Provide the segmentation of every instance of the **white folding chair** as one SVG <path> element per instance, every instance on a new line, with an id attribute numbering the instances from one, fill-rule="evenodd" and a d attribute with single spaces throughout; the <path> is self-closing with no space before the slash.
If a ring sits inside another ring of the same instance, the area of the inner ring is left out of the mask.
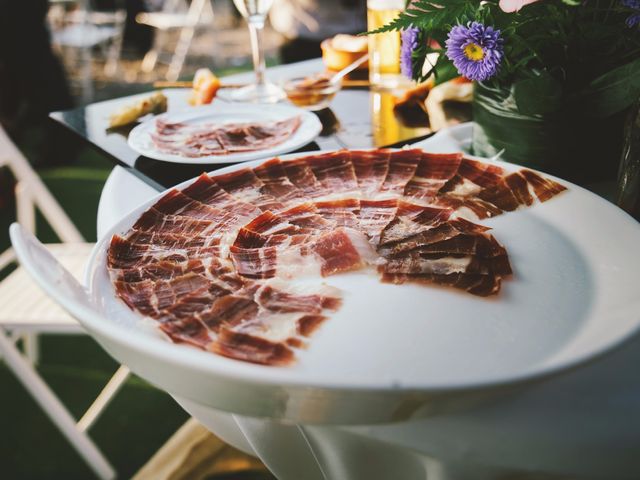
<path id="1" fill-rule="evenodd" d="M 192 0 L 188 8 L 184 0 L 167 0 L 161 11 L 141 13 L 136 16 L 136 22 L 153 27 L 157 30 L 154 40 L 154 46 L 146 53 L 141 66 L 142 71 L 149 73 L 154 69 L 161 51 L 165 49 L 167 31 L 179 29 L 180 33 L 179 39 L 175 46 L 168 70 L 166 74 L 166 80 L 175 81 L 179 76 L 197 28 L 204 27 L 212 28 L 214 16 L 211 0 Z"/>
<path id="2" fill-rule="evenodd" d="M 116 4 L 117 8 L 111 11 L 97 11 L 93 9 L 93 0 L 77 0 L 77 8 L 67 13 L 67 6 L 57 5 L 61 8 L 52 8 L 49 13 L 49 21 L 52 32 L 52 43 L 63 55 L 67 63 L 79 64 L 80 84 L 82 88 L 83 100 L 88 103 L 93 97 L 94 91 L 93 84 L 92 61 L 94 48 L 98 47 L 106 60 L 103 70 L 104 74 L 113 78 L 118 72 L 123 40 L 126 12 L 123 1 L 118 0 Z"/>
<path id="3" fill-rule="evenodd" d="M 14 373 L 23 385 L 99 478 L 106 479 L 115 478 L 116 474 L 114 469 L 88 435 L 87 431 L 97 419 L 114 395 L 129 377 L 128 367 L 120 366 L 80 420 L 76 421 L 67 409 L 40 376 L 35 368 L 38 358 L 38 348 L 37 335 L 42 334 L 71 334 L 84 333 L 82 327 L 39 288 L 22 268 L 18 267 L 0 282 L 0 358 Z M 17 179 L 16 202 L 18 222 L 31 232 L 35 232 L 35 211 L 37 206 L 63 243 L 47 245 L 49 251 L 79 279 L 93 244 L 85 242 L 82 236 L 25 158 L 0 127 L 0 165 L 9 167 Z M 0 272 L 16 260 L 11 248 L 0 255 Z M 24 353 L 20 352 L 16 344 L 22 337 L 24 345 Z"/>

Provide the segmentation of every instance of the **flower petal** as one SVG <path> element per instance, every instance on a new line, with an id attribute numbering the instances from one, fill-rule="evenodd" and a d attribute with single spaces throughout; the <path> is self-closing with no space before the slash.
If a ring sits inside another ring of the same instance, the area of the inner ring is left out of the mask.
<path id="1" fill-rule="evenodd" d="M 540 0 L 500 0 L 499 5 L 502 10 L 506 13 L 511 13 L 516 12 L 526 5 L 534 3 Z"/>

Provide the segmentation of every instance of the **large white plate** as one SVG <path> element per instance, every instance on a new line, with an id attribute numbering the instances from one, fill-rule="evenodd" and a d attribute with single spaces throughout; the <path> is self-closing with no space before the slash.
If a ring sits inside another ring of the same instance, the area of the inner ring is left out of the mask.
<path id="1" fill-rule="evenodd" d="M 515 275 L 503 283 L 502 292 L 495 298 L 480 298 L 450 289 L 417 285 L 390 285 L 380 283 L 374 272 L 353 272 L 323 279 L 344 291 L 344 306 L 312 337 L 308 350 L 298 352 L 298 363 L 291 367 L 267 367 L 240 362 L 165 341 L 156 330 L 117 299 L 106 271 L 106 252 L 111 234 L 126 232 L 140 214 L 163 194 L 127 214 L 97 245 L 87 275 L 92 301 L 101 319 L 82 322 L 113 355 L 153 382 L 175 394 L 215 408 L 248 415 L 285 418 L 291 421 L 337 423 L 372 422 L 406 418 L 437 400 L 451 406 L 456 395 L 548 375 L 592 359 L 629 338 L 640 327 L 640 254 L 640 225 L 620 209 L 580 187 L 558 180 L 570 190 L 543 204 L 484 221 L 509 251 Z M 442 150 L 451 139 L 441 135 L 426 143 L 434 150 Z M 495 162 L 510 172 L 517 166 Z M 224 173 L 243 167 L 235 166 L 215 172 Z"/>
<path id="2" fill-rule="evenodd" d="M 155 117 L 144 122 L 132 129 L 128 137 L 128 144 L 135 151 L 147 157 L 167 162 L 195 164 L 199 163 L 218 164 L 241 162 L 274 156 L 293 151 L 306 145 L 310 142 L 320 133 L 322 126 L 316 115 L 303 109 L 287 105 L 263 105 L 232 103 L 226 103 L 218 101 L 211 105 L 196 107 L 185 110 L 163 114 L 168 122 L 182 122 L 191 124 L 214 123 L 237 123 L 278 121 L 297 116 L 301 116 L 301 123 L 298 129 L 284 142 L 274 147 L 255 151 L 235 153 L 226 155 L 215 155 L 199 157 L 188 157 L 159 151 L 155 146 L 150 134 L 155 131 Z"/>

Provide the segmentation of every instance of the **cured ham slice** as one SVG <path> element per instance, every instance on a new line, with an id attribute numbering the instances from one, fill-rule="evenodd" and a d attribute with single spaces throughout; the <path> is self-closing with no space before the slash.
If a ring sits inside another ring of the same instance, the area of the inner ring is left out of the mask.
<path id="1" fill-rule="evenodd" d="M 216 207 L 243 217 L 247 217 L 251 218 L 260 213 L 260 209 L 247 202 L 238 200 L 224 190 L 204 172 L 196 181 L 182 191 L 182 193 L 205 204 Z"/>
<path id="2" fill-rule="evenodd" d="M 230 250 L 231 258 L 238 273 L 244 277 L 256 279 L 266 279 L 276 277 L 284 279 L 290 279 L 303 276 L 326 276 L 357 269 L 376 262 L 378 257 L 362 233 L 351 229 L 341 228 L 323 234 L 314 240 L 292 246 L 282 245 L 254 248 L 240 248 L 233 245 Z"/>
<path id="3" fill-rule="evenodd" d="M 252 295 L 247 295 L 240 293 L 220 297 L 206 310 L 199 313 L 198 318 L 211 330 L 218 333 L 221 328 L 228 328 L 233 326 L 240 325 L 244 322 L 254 319 L 258 313 L 259 308 Z"/>
<path id="4" fill-rule="evenodd" d="M 507 251 L 484 225 L 468 220 L 483 219 L 543 202 L 562 192 L 566 187 L 527 169 L 509 173 L 495 165 L 464 158 L 459 154 L 433 154 L 416 149 L 406 150 L 339 151 L 284 161 L 272 159 L 253 169 L 245 168 L 213 177 L 203 174 L 183 190 L 171 189 L 140 216 L 125 236 L 113 235 L 106 261 L 116 294 L 128 307 L 153 321 L 168 339 L 238 360 L 261 364 L 285 366 L 294 362 L 298 351 L 307 347 L 310 336 L 342 306 L 342 294 L 320 279 L 356 270 L 378 271 L 382 282 L 434 285 L 456 289 L 478 296 L 496 295 L 512 269 Z M 211 149 L 248 148 L 255 143 L 265 145 L 280 134 L 281 125 L 273 125 L 273 130 L 244 125 L 228 125 L 224 134 L 217 130 L 199 131 L 189 124 L 171 124 L 158 120 L 158 142 L 170 149 L 191 149 L 198 154 Z"/>
<path id="5" fill-rule="evenodd" d="M 426 253 L 445 253 L 467 255 L 471 255 L 483 257 L 508 256 L 505 248 L 497 242 L 493 236 L 485 233 L 473 234 L 474 235 L 462 233 L 447 239 L 431 243 L 420 245 L 419 250 Z"/>
<path id="6" fill-rule="evenodd" d="M 152 207 L 143 213 L 137 222 L 133 225 L 133 229 L 145 232 L 152 231 L 158 233 L 178 233 L 176 234 L 186 233 L 192 235 L 204 235 L 216 231 L 216 225 L 210 221 L 195 219 L 187 217 L 165 214 Z"/>
<path id="7" fill-rule="evenodd" d="M 315 206 L 320 216 L 338 226 L 355 228 L 358 224 L 358 218 L 356 215 L 360 208 L 360 203 L 358 199 L 350 198 L 340 200 L 315 202 Z"/>
<path id="8" fill-rule="evenodd" d="M 287 140 L 298 128 L 301 122 L 300 116 L 296 116 L 282 121 L 254 123 L 210 124 L 170 123 L 159 117 L 156 121 L 156 130 L 150 135 L 156 148 L 163 152 L 191 158 L 268 149 L 276 146 Z"/>
<path id="9" fill-rule="evenodd" d="M 216 132 L 209 128 L 185 123 L 168 123 L 159 118 L 156 121 L 156 131 L 151 133 L 152 142 L 159 151 L 191 158 L 209 155 L 221 155 L 226 153 L 222 145 L 218 140 Z"/>
<path id="10" fill-rule="evenodd" d="M 436 154 L 423 152 L 416 168 L 414 175 L 405 187 L 404 196 L 410 198 L 414 201 L 428 202 L 432 200 L 446 183 L 458 172 L 462 159 L 462 153 L 452 154 Z"/>
<path id="11" fill-rule="evenodd" d="M 199 274 L 205 274 L 206 268 L 202 261 L 198 259 L 191 259 L 184 262 L 161 261 L 153 263 L 146 264 L 136 267 L 125 269 L 113 269 L 111 272 L 112 277 L 120 281 L 127 282 L 138 282 L 146 280 L 169 280 L 175 277 L 191 272 Z"/>
<path id="12" fill-rule="evenodd" d="M 365 198 L 373 195 L 381 189 L 389 170 L 389 159 L 391 154 L 391 150 L 374 150 L 370 151 L 351 151 L 351 159 L 359 188 Z"/>
<path id="13" fill-rule="evenodd" d="M 415 174 L 417 166 L 422 154 L 422 150 L 418 149 L 409 149 L 407 150 L 395 151 L 390 154 L 388 171 L 384 181 L 379 192 L 401 196 L 407 184 Z"/>
<path id="14" fill-rule="evenodd" d="M 301 122 L 301 118 L 297 116 L 289 119 L 276 122 L 253 123 L 241 124 L 232 124 L 217 129 L 217 140 L 227 152 L 231 153 L 236 152 L 242 152 L 266 149 L 274 147 L 286 141 L 298 128 Z"/>
<path id="15" fill-rule="evenodd" d="M 525 206 L 531 206 L 537 197 L 540 201 L 544 201 L 565 189 L 562 185 L 547 179 L 544 179 L 532 171 L 524 170 L 522 171 L 513 173 L 507 176 L 499 183 L 493 187 L 482 190 L 478 195 L 482 199 L 495 205 L 504 211 L 512 211 Z"/>
<path id="16" fill-rule="evenodd" d="M 436 227 L 450 218 L 452 211 L 449 209 L 426 207 L 421 207 L 418 211 L 414 211 L 407 215 L 402 215 L 410 209 L 405 205 L 399 208 L 396 217 L 385 226 L 380 235 L 380 245 L 384 245 L 399 241 L 411 236 L 421 233 Z"/>
<path id="17" fill-rule="evenodd" d="M 564 186 L 545 178 L 529 170 L 523 170 L 506 175 L 503 169 L 497 166 L 464 158 L 456 175 L 441 189 L 440 193 L 433 203 L 456 210 L 462 215 L 471 218 L 483 219 L 495 216 L 505 212 L 532 205 L 536 199 L 543 202 L 565 190 Z"/>
<path id="18" fill-rule="evenodd" d="M 448 208 L 455 211 L 459 215 L 472 220 L 479 219 L 479 220 L 489 218 L 503 213 L 502 209 L 491 203 L 474 196 L 470 196 L 466 197 L 457 195 L 447 194 L 435 198 L 432 204 L 444 208 Z"/>
<path id="19" fill-rule="evenodd" d="M 463 290 L 471 294 L 484 297 L 496 294 L 500 290 L 501 284 L 501 276 L 490 275 L 459 273 L 446 275 L 424 274 L 413 275 L 401 274 L 383 274 L 381 280 L 386 283 L 402 284 L 406 282 L 432 284 L 455 288 Z"/>
<path id="20" fill-rule="evenodd" d="M 322 196 L 326 193 L 323 186 L 317 179 L 313 171 L 304 158 L 294 160 L 285 162 L 283 167 L 287 176 L 292 184 L 296 186 L 300 190 L 309 198 L 314 198 Z"/>
<path id="21" fill-rule="evenodd" d="M 276 210 L 283 208 L 284 204 L 268 193 L 264 192 L 264 184 L 255 174 L 251 169 L 243 169 L 238 171 L 216 177 L 216 183 L 227 192 L 247 203 L 257 206 L 261 211 Z"/>
<path id="22" fill-rule="evenodd" d="M 145 238 L 143 234 L 147 234 L 146 238 L 150 238 L 150 240 L 155 242 L 152 234 L 166 236 L 168 241 L 173 237 L 177 238 L 182 237 L 187 239 L 207 238 L 202 246 L 215 246 L 220 244 L 223 238 L 227 235 L 229 231 L 233 231 L 230 226 L 223 223 L 218 223 L 208 220 L 201 220 L 180 215 L 163 214 L 152 207 L 144 213 L 132 228 L 138 237 Z M 179 246 L 183 248 L 187 248 L 187 243 L 182 245 L 176 244 L 175 247 Z"/>
<path id="23" fill-rule="evenodd" d="M 191 259 L 206 258 L 214 256 L 219 256 L 220 250 L 218 247 L 193 247 L 178 249 L 155 245 L 139 244 L 133 243 L 120 236 L 114 235 L 111 241 L 107 259 L 108 267 L 114 269 L 132 268 L 149 263 L 153 263 L 161 261 L 183 262 Z"/>
<path id="24" fill-rule="evenodd" d="M 266 211 L 252 220 L 252 221 L 246 224 L 244 228 L 253 232 L 268 236 L 274 234 L 293 234 L 304 233 L 304 230 L 300 227 L 291 223 L 284 217 L 278 214 L 275 214 L 270 211 Z"/>
<path id="25" fill-rule="evenodd" d="M 543 202 L 563 191 L 567 188 L 548 179 L 544 179 L 534 172 L 527 170 L 522 170 L 505 176 L 496 181 L 496 174 L 486 175 L 475 181 L 481 181 L 487 186 L 483 189 L 478 186 L 461 190 L 468 193 L 464 195 L 447 193 L 436 199 L 435 204 L 449 207 L 459 211 L 465 209 L 478 219 L 492 217 L 507 211 L 511 211 L 532 205 L 536 199 Z"/>
<path id="26" fill-rule="evenodd" d="M 242 322 L 255 317 L 258 309 L 256 304 L 250 297 L 234 295 L 226 295 L 220 296 L 216 299 L 205 293 L 201 294 L 197 292 L 184 298 L 170 309 L 163 311 L 158 319 L 160 323 L 160 329 L 176 342 L 188 343 L 203 349 L 210 349 L 218 337 L 217 333 L 223 328 L 236 325 Z"/>
<path id="27" fill-rule="evenodd" d="M 402 257 L 389 259 L 383 267 L 380 267 L 383 272 L 388 273 L 419 274 L 441 274 L 464 273 L 466 272 L 471 263 L 472 257 L 468 256 L 462 256 L 458 257 L 429 254 L 424 255 L 414 252 Z M 475 273 L 488 273 L 486 272 L 472 272 Z"/>
<path id="28" fill-rule="evenodd" d="M 243 277 L 255 279 L 265 279 L 275 277 L 279 259 L 278 256 L 278 248 L 274 246 L 253 248 L 242 248 L 235 245 L 230 248 L 230 255 L 236 270 Z"/>
<path id="29" fill-rule="evenodd" d="M 158 116 L 156 119 L 156 130 L 158 134 L 167 135 L 171 135 L 179 132 L 189 124 L 178 122 L 167 122 L 164 116 Z"/>
<path id="30" fill-rule="evenodd" d="M 305 202 L 285 210 L 278 212 L 278 215 L 292 224 L 305 229 L 310 229 L 318 231 L 328 230 L 336 226 L 336 222 L 324 218 L 319 213 L 317 206 L 313 203 L 309 202 Z"/>
<path id="31" fill-rule="evenodd" d="M 267 235 L 254 232 L 243 227 L 239 231 L 233 244 L 233 246 L 246 249 L 251 248 L 273 247 L 277 246 L 282 248 L 301 244 L 309 241 L 313 236 L 309 234 L 302 234 L 290 235 L 282 233 Z"/>
<path id="32" fill-rule="evenodd" d="M 429 245 L 442 242 L 456 237 L 462 234 L 473 235 L 483 234 L 488 228 L 465 220 L 461 218 L 457 218 L 452 220 L 430 225 L 425 225 L 414 234 L 408 236 L 394 242 L 389 242 L 379 247 L 378 252 L 387 257 L 395 257 L 407 252 Z"/>
<path id="33" fill-rule="evenodd" d="M 380 241 L 380 235 L 382 231 L 394 218 L 398 210 L 398 201 L 394 199 L 388 200 L 360 200 L 360 208 L 357 217 L 359 227 L 367 236 L 372 245 L 377 245 Z"/>
<path id="34" fill-rule="evenodd" d="M 161 311 L 175 304 L 178 299 L 195 291 L 209 287 L 209 282 L 204 276 L 194 273 L 189 273 L 184 275 L 167 280 L 160 280 L 155 282 L 150 280 L 144 280 L 140 282 L 116 282 L 116 290 L 118 294 L 128 306 L 146 315 L 154 317 L 159 317 Z"/>
<path id="35" fill-rule="evenodd" d="M 173 341 L 177 343 L 183 343 L 205 350 L 212 340 L 209 330 L 195 317 L 187 317 L 181 320 L 175 319 L 172 321 L 159 321 L 159 329 L 163 332 Z"/>
<path id="36" fill-rule="evenodd" d="M 549 179 L 544 178 L 532 171 L 524 169 L 520 172 L 532 188 L 536 196 L 540 202 L 544 202 L 567 189 L 566 187 Z"/>
<path id="37" fill-rule="evenodd" d="M 498 166 L 473 160 L 467 158 L 463 158 L 460 163 L 458 170 L 445 185 L 442 189 L 440 193 L 449 193 L 455 195 L 467 196 L 477 194 L 481 189 L 495 187 L 502 179 L 505 175 L 504 170 Z"/>
<path id="38" fill-rule="evenodd" d="M 138 244 L 156 245 L 168 248 L 173 248 L 178 249 L 185 248 L 202 247 L 207 245 L 216 244 L 215 239 L 204 236 L 195 235 L 191 236 L 177 233 L 164 233 L 160 232 L 132 230 L 127 237 L 127 241 Z"/>
<path id="39" fill-rule="evenodd" d="M 320 259 L 320 272 L 322 276 L 327 276 L 347 271 L 355 270 L 376 262 L 377 256 L 372 250 L 363 234 L 349 229 L 337 229 L 337 230 L 324 234 L 310 247 L 311 251 Z"/>
<path id="40" fill-rule="evenodd" d="M 279 281 L 269 281 L 256 290 L 254 298 L 259 307 L 258 312 L 247 321 L 236 322 L 234 326 L 226 322 L 218 331 L 219 335 L 208 348 L 225 356 L 263 364 L 286 364 L 291 362 L 294 354 L 291 347 L 302 348 L 306 345 L 303 339 L 313 333 L 327 317 L 320 313 L 326 310 L 336 310 L 340 305 L 341 300 L 336 289 L 328 286 L 313 287 L 305 286 L 295 286 Z"/>
<path id="41" fill-rule="evenodd" d="M 205 277 L 211 282 L 211 286 L 215 286 L 230 291 L 236 291 L 247 286 L 247 281 L 241 277 L 233 270 L 230 262 L 224 261 L 211 257 L 201 259 L 191 259 L 183 261 L 163 260 L 122 269 L 113 268 L 110 273 L 113 279 L 126 282 L 140 282 L 146 280 L 156 281 L 161 280 L 171 280 L 177 277 L 192 273 L 198 274 Z"/>
<path id="42" fill-rule="evenodd" d="M 478 196 L 482 190 L 494 187 L 501 182 L 505 174 L 503 169 L 497 166 L 472 160 L 467 158 L 463 158 L 457 173 L 443 186 L 432 203 L 437 205 L 455 210 L 461 215 L 471 219 L 483 219 L 495 216 L 504 212 L 501 208 L 490 202 L 484 200 Z"/>
<path id="43" fill-rule="evenodd" d="M 294 351 L 284 343 L 270 341 L 258 336 L 236 331 L 226 328 L 222 328 L 217 341 L 211 345 L 210 350 L 217 354 L 238 360 L 267 365 L 289 365 L 294 359 Z"/>
<path id="44" fill-rule="evenodd" d="M 336 193 L 355 192 L 359 189 L 353 165 L 351 161 L 351 153 L 347 150 L 341 150 L 339 151 L 326 154 L 306 157 L 306 162 L 311 169 L 314 175 L 323 187 L 323 195 L 332 195 Z"/>
<path id="45" fill-rule="evenodd" d="M 155 204 L 151 207 L 162 213 L 181 216 L 195 219 L 206 220 L 216 224 L 219 230 L 226 230 L 240 224 L 245 217 L 237 215 L 229 211 L 211 206 L 189 197 L 176 189 L 171 190 Z"/>
<path id="46" fill-rule="evenodd" d="M 210 330 L 215 331 L 205 320 L 207 318 L 207 313 L 218 300 L 231 295 L 232 291 L 217 284 L 210 284 L 203 288 L 194 291 L 187 295 L 185 295 L 171 305 L 160 312 L 160 317 L 164 323 L 168 323 L 177 319 L 183 320 L 190 317 L 194 317 Z"/>
<path id="47" fill-rule="evenodd" d="M 527 180 L 518 171 L 505 177 L 498 185 L 483 190 L 477 195 L 484 201 L 494 204 L 503 211 L 511 211 L 515 210 L 521 206 L 529 206 L 534 202 L 534 198 L 531 194 Z"/>
<path id="48" fill-rule="evenodd" d="M 462 273 L 505 276 L 513 274 L 507 256 L 487 257 L 481 257 L 469 255 L 434 254 L 418 251 L 414 251 L 402 257 L 389 259 L 385 265 L 381 268 L 384 273 L 425 274 L 445 275 Z"/>
<path id="49" fill-rule="evenodd" d="M 323 286 L 319 288 L 296 287 L 277 281 L 270 281 L 255 291 L 253 301 L 246 297 L 244 301 L 231 295 L 223 298 L 216 303 L 229 303 L 234 307 L 224 309 L 235 317 L 230 321 L 228 315 L 220 324 L 212 325 L 203 319 L 209 328 L 217 333 L 215 339 L 208 344 L 206 348 L 228 357 L 262 364 L 277 365 L 291 363 L 294 354 L 291 347 L 300 348 L 305 346 L 303 338 L 309 336 L 327 317 L 321 314 L 325 309 L 334 310 L 340 307 L 340 299 L 335 288 Z"/>
<path id="50" fill-rule="evenodd" d="M 263 182 L 263 191 L 276 198 L 281 202 L 286 204 L 293 201 L 303 201 L 307 198 L 303 191 L 297 188 L 289 179 L 282 165 L 282 163 L 278 158 L 274 158 L 253 169 L 255 175 Z"/>
<path id="51" fill-rule="evenodd" d="M 285 282 L 279 281 L 272 281 L 265 284 L 257 290 L 255 298 L 258 304 L 263 308 L 273 312 L 287 313 L 298 312 L 303 312 L 307 314 L 319 314 L 325 309 L 336 311 L 340 306 L 342 302 L 338 291 L 334 287 L 324 286 L 310 288 L 307 286 L 293 286 Z"/>

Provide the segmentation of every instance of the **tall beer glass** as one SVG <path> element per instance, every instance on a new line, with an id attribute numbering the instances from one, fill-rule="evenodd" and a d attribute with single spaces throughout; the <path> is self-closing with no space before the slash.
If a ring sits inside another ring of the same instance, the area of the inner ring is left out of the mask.
<path id="1" fill-rule="evenodd" d="M 401 41 L 399 32 L 395 31 L 386 33 L 369 35 L 369 61 L 370 83 L 374 86 L 385 88 L 393 88 L 410 85 L 411 81 L 403 77 L 400 70 L 400 55 Z M 405 0 L 367 0 L 368 31 L 380 28 L 395 19 L 405 7 Z"/>

